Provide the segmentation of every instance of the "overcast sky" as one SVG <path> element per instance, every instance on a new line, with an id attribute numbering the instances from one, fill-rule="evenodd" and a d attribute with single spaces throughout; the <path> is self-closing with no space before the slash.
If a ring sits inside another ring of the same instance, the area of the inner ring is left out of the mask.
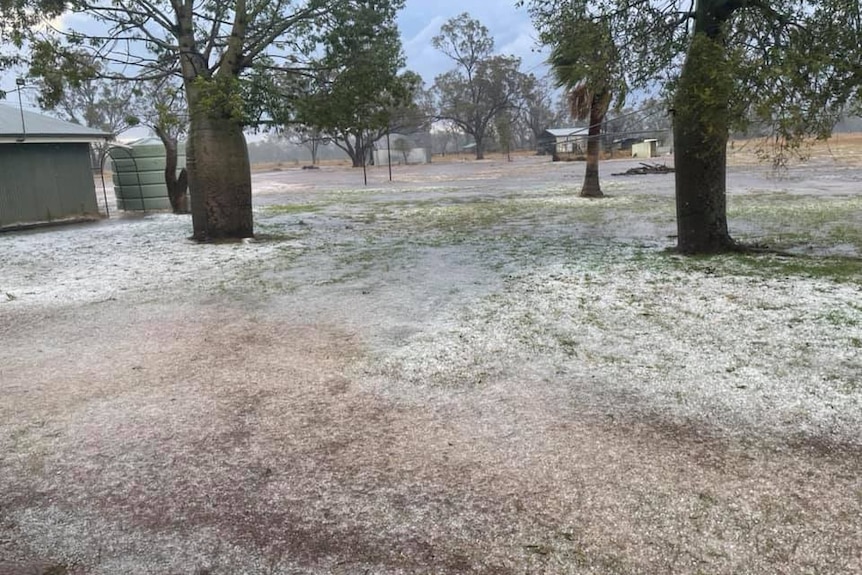
<path id="1" fill-rule="evenodd" d="M 406 0 L 406 5 L 398 19 L 408 68 L 420 74 L 428 85 L 433 83 L 435 76 L 452 68 L 454 63 L 432 47 L 431 38 L 439 33 L 441 25 L 451 18 L 466 12 L 486 26 L 495 40 L 495 49 L 498 54 L 515 55 L 522 59 L 522 70 L 532 72 L 539 76 L 546 75 L 545 55 L 536 51 L 536 34 L 525 9 L 515 9 L 515 0 Z"/>

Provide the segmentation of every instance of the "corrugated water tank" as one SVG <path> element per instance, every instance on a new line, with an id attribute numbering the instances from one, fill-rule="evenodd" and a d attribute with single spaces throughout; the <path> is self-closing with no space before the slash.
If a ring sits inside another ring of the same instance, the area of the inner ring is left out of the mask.
<path id="1" fill-rule="evenodd" d="M 118 209 L 129 211 L 171 209 L 164 175 L 166 155 L 164 146 L 158 138 L 144 138 L 134 141 L 127 146 L 111 148 L 109 152 L 113 166 L 113 183 Z M 186 165 L 185 144 L 180 143 L 178 147 L 178 171 Z"/>

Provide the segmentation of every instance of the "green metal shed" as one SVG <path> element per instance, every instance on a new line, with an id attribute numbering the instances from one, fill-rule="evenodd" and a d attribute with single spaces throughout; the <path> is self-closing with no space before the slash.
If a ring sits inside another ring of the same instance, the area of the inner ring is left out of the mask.
<path id="1" fill-rule="evenodd" d="M 0 230 L 37 224 L 71 221 L 100 217 L 91 165 L 90 144 L 96 141 L 109 139 L 112 135 L 78 125 L 6 105 L 0 104 Z"/>

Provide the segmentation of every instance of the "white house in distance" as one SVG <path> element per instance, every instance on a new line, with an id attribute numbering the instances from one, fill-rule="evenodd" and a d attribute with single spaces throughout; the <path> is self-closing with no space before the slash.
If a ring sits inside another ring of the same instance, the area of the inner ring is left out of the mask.
<path id="1" fill-rule="evenodd" d="M 540 135 L 537 141 L 539 154 L 572 153 L 583 152 L 586 148 L 586 143 L 588 135 L 588 128 L 549 128 Z"/>
<path id="2" fill-rule="evenodd" d="M 392 165 L 409 164 L 423 164 L 430 163 L 431 157 L 430 135 L 426 133 L 419 133 L 409 136 L 392 132 L 388 137 L 388 142 L 392 149 L 387 149 L 387 140 L 386 136 L 377 141 L 373 153 L 374 164 L 378 166 Z"/>

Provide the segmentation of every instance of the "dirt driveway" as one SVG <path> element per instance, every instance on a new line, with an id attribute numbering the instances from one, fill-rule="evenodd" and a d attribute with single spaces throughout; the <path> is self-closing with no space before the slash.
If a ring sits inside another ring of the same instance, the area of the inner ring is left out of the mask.
<path id="1" fill-rule="evenodd" d="M 862 573 L 862 266 L 862 169 L 826 158 L 776 175 L 759 166 L 736 167 L 729 176 L 731 224 L 737 237 L 795 250 L 799 258 L 733 256 L 690 260 L 666 253 L 673 240 L 672 176 L 609 177 L 633 163 L 608 161 L 603 168 L 606 201 L 573 198 L 584 167 L 522 157 L 515 162 L 467 162 L 395 169 L 394 182 L 378 167 L 364 188 L 359 171 L 337 168 L 273 172 L 255 175 L 256 242 L 201 246 L 187 242 L 189 219 L 166 214 L 126 216 L 90 225 L 0 234 L 0 573 L 261 574 Z"/>

